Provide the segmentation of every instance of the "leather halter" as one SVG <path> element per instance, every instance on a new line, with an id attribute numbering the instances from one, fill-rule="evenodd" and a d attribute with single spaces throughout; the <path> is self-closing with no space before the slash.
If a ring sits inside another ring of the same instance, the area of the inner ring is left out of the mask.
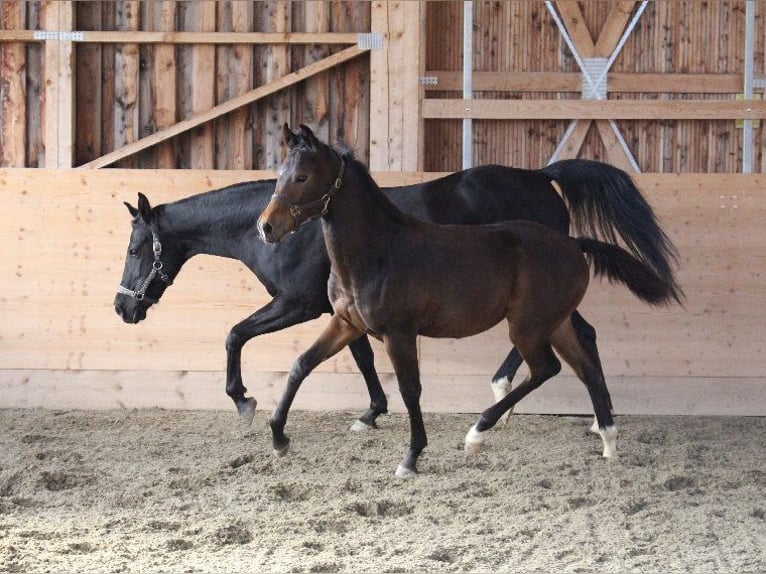
<path id="1" fill-rule="evenodd" d="M 294 232 L 303 225 L 307 223 L 323 216 L 327 213 L 330 201 L 342 186 L 342 179 L 345 169 L 345 159 L 341 156 L 341 166 L 338 175 L 329 189 L 323 196 L 318 199 L 301 204 L 295 204 L 282 195 L 275 192 L 271 198 L 281 203 L 289 209 L 294 221 L 294 226 L 291 232 Z"/>
<path id="2" fill-rule="evenodd" d="M 169 276 L 162 271 L 163 265 L 160 259 L 162 248 L 157 232 L 152 228 L 152 246 L 154 259 L 150 273 L 137 290 L 132 290 L 119 283 L 116 292 L 127 295 L 139 301 L 146 299 L 154 304 L 158 300 L 150 298 L 145 295 L 148 288 L 155 276 L 159 275 L 160 279 L 167 285 L 171 285 L 172 281 Z"/>

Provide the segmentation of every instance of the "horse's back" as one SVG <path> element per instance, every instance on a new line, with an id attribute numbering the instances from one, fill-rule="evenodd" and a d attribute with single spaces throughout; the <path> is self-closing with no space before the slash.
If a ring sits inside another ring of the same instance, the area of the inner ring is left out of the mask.
<path id="1" fill-rule="evenodd" d="M 386 192 L 398 207 L 420 219 L 441 224 L 486 224 L 518 219 L 531 220 L 566 233 L 569 226 L 569 214 L 565 204 L 552 185 L 549 177 L 539 170 L 528 170 L 496 165 L 485 165 L 458 172 L 408 188 L 391 188 Z"/>

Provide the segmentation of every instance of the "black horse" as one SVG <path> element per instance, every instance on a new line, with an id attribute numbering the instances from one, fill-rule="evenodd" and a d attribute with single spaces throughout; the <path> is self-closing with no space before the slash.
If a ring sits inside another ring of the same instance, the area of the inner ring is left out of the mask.
<path id="1" fill-rule="evenodd" d="M 123 276 L 113 305 L 126 323 L 137 323 L 146 317 L 147 309 L 159 300 L 187 260 L 200 253 L 241 260 L 257 277 L 274 299 L 232 328 L 226 340 L 227 362 L 226 393 L 232 398 L 245 424 L 252 422 L 257 401 L 247 397 L 241 374 L 241 353 L 243 345 L 256 336 L 290 327 L 333 311 L 326 294 L 330 265 L 318 223 L 309 223 L 301 233 L 290 236 L 276 246 L 262 243 L 253 224 L 266 206 L 275 189 L 274 179 L 237 184 L 153 207 L 145 196 L 139 192 L 137 208 L 126 203 L 133 219 Z M 400 208 L 418 218 L 444 224 L 481 224 L 513 219 L 528 219 L 568 234 L 571 220 L 575 233 L 584 233 L 614 242 L 617 237 L 640 259 L 648 264 L 677 291 L 672 267 L 676 258 L 676 250 L 659 225 L 655 215 L 628 174 L 610 165 L 586 160 L 564 160 L 540 170 L 525 170 L 493 165 L 474 168 L 421 184 L 385 189 L 385 193 Z M 370 407 L 352 428 L 357 430 L 375 425 L 376 418 L 387 411 L 387 400 L 375 370 L 373 353 L 367 338 L 363 337 L 348 345 L 367 385 L 370 396 Z M 510 391 L 512 378 L 523 361 L 514 348 L 493 377 L 492 388 L 498 401 Z M 572 318 L 582 344 L 598 356 L 595 330 L 576 312 Z"/>

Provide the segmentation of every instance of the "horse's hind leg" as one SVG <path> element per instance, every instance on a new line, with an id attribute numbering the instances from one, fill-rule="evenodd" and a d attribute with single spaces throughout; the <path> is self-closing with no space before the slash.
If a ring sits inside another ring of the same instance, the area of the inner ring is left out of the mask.
<path id="1" fill-rule="evenodd" d="M 521 365 L 523 361 L 519 352 L 514 346 L 509 354 L 493 377 L 491 382 L 491 386 L 496 403 L 508 395 L 512 388 L 512 380 Z M 506 424 L 514 408 L 510 408 L 502 417 L 503 423 Z"/>
<path id="2" fill-rule="evenodd" d="M 495 425 L 503 415 L 528 394 L 560 372 L 561 364 L 548 343 L 540 345 L 529 346 L 529 350 L 521 351 L 529 367 L 530 372 L 527 378 L 498 402 L 484 411 L 477 422 L 469 431 L 465 439 L 465 448 L 467 452 L 474 453 L 480 450 L 484 441 L 484 433 Z"/>
<path id="3" fill-rule="evenodd" d="M 361 431 L 377 427 L 376 420 L 381 414 L 387 413 L 387 400 L 374 365 L 374 355 L 367 335 L 349 343 L 349 348 L 365 380 L 370 398 L 370 407 L 351 427 L 351 431 Z"/>
<path id="4" fill-rule="evenodd" d="M 616 438 L 617 432 L 614 422 L 611 399 L 607 387 L 595 345 L 591 346 L 583 345 L 581 339 L 581 332 L 576 329 L 574 324 L 577 320 L 567 319 L 554 333 L 551 340 L 554 348 L 565 361 L 571 366 L 578 377 L 585 384 L 591 398 L 595 410 L 596 420 L 593 430 L 601 436 L 604 448 L 603 457 L 616 457 Z"/>
<path id="5" fill-rule="evenodd" d="M 578 340 L 587 353 L 597 368 L 602 379 L 604 379 L 603 370 L 597 345 L 595 328 L 587 322 L 579 312 L 575 311 L 572 315 L 572 323 L 577 335 Z M 599 433 L 599 425 L 597 417 L 595 416 L 590 430 L 595 433 Z M 609 410 L 613 412 L 611 401 L 609 398 Z M 593 404 L 595 414 L 596 406 L 595 401 Z M 608 392 L 604 387 L 604 389 L 608 398 Z"/>

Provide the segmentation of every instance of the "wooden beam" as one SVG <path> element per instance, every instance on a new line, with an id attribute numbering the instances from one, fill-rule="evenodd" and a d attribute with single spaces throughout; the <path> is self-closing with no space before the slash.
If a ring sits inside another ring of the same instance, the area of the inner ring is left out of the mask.
<path id="1" fill-rule="evenodd" d="M 73 48 L 71 40 L 56 39 L 45 41 L 45 77 L 44 86 L 45 166 L 49 168 L 63 168 L 72 167 L 74 131 L 74 97 Z M 47 0 L 44 5 L 45 15 L 45 28 L 49 31 L 71 31 L 73 26 L 73 4 L 72 0 L 62 1 Z"/>
<path id="2" fill-rule="evenodd" d="M 25 45 L 21 43 L 11 43 L 0 47 L 0 100 L 2 124 L 0 135 L 0 165 L 8 167 L 24 167 L 26 160 L 25 137 L 27 124 L 26 119 L 26 107 L 22 104 L 25 99 L 25 72 L 26 64 Z M 17 0 L 5 2 L 0 12 L 0 27 L 17 29 L 23 27 L 25 21 L 22 1 Z"/>
<path id="3" fill-rule="evenodd" d="M 144 44 L 155 43 L 178 44 L 339 44 L 358 44 L 358 33 L 334 33 L 328 32 L 318 33 L 280 32 L 267 33 L 245 32 L 194 32 L 148 31 L 127 32 L 121 31 L 89 31 L 80 33 L 77 42 L 96 43 L 133 43 Z M 0 30 L 0 42 L 15 42 L 19 41 L 30 42 L 43 41 L 35 36 L 35 31 L 27 30 Z"/>
<path id="4" fill-rule="evenodd" d="M 420 111 L 422 90 L 418 81 L 424 70 L 424 22 L 425 6 L 419 2 L 391 2 L 377 1 L 372 4 L 371 32 L 383 35 L 384 49 L 371 51 L 370 71 L 371 107 L 370 138 L 370 165 L 373 169 L 388 170 L 417 170 L 420 163 L 423 127 Z"/>
<path id="5" fill-rule="evenodd" d="M 493 100 L 425 99 L 423 103 L 423 117 L 429 119 L 593 119 L 696 120 L 758 119 L 766 118 L 766 101 L 704 100 L 606 100 L 598 101 L 576 100 Z"/>
<path id="6" fill-rule="evenodd" d="M 279 91 L 360 55 L 368 51 L 363 49 L 353 46 L 284 76 L 267 85 L 261 86 L 229 101 L 218 105 L 208 111 L 182 121 L 169 128 L 155 133 L 134 143 L 80 166 L 82 168 L 100 168 L 111 164 L 123 158 L 143 150 L 227 113 Z"/>
<path id="7" fill-rule="evenodd" d="M 665 93 L 736 94 L 742 92 L 743 74 L 690 74 L 638 73 L 609 73 L 607 79 L 607 93 L 631 92 L 636 93 Z M 472 83 L 474 91 L 540 92 L 557 93 L 565 92 L 580 93 L 582 84 L 582 74 L 573 72 L 488 72 L 474 71 Z M 462 91 L 462 72 L 454 71 L 427 70 L 423 75 L 436 78 L 436 84 L 424 86 L 427 92 L 453 91 Z"/>

